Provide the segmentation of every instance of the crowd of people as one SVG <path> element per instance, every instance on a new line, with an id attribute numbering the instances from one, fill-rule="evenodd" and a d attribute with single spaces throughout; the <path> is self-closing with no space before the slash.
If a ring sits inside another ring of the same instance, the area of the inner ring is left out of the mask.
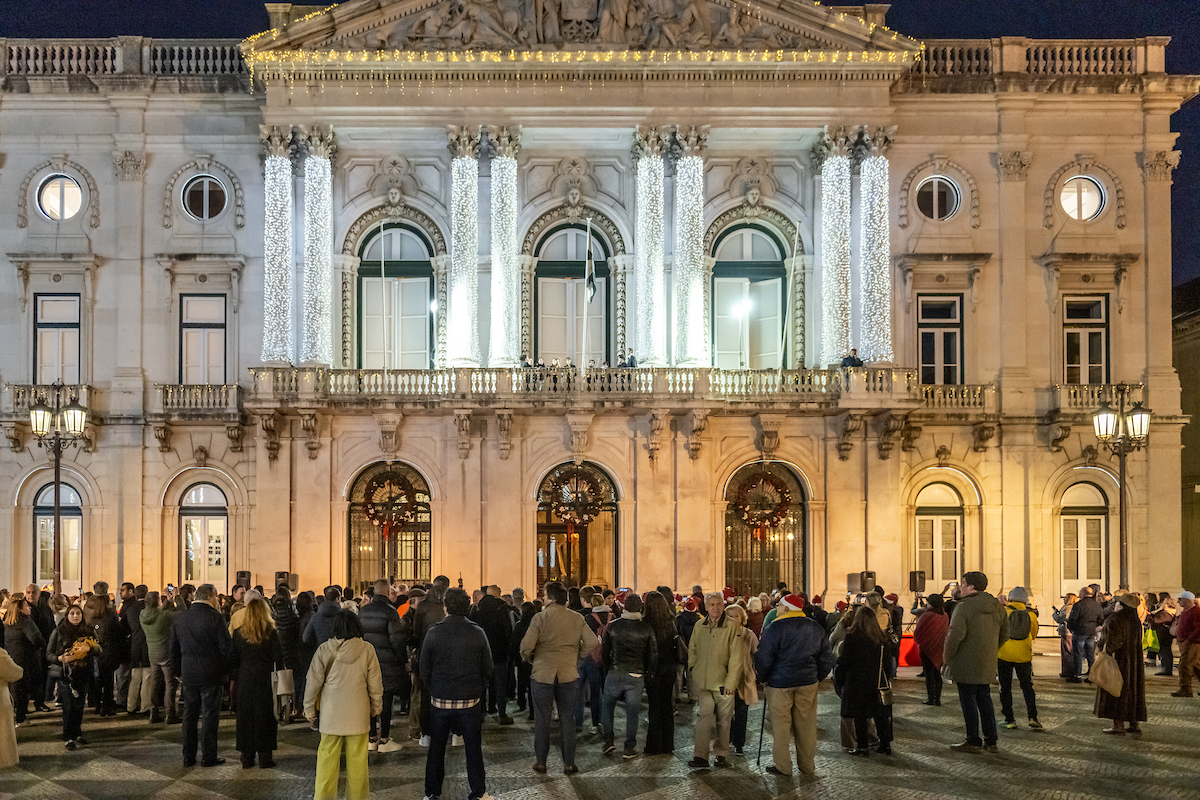
<path id="1" fill-rule="evenodd" d="M 348 587 L 328 586 L 319 597 L 278 585 L 272 596 L 239 585 L 226 597 L 210 584 L 153 590 L 125 582 L 113 597 L 103 581 L 75 599 L 30 586 L 22 593 L 0 593 L 4 648 L 0 659 L 0 734 L 0 768 L 17 763 L 17 731 L 30 713 L 59 711 L 67 750 L 88 744 L 83 724 L 87 707 L 97 716 L 145 716 L 149 725 L 180 725 L 184 767 L 222 765 L 217 734 L 222 709 L 236 716 L 236 746 L 243 768 L 272 768 L 280 724 L 307 724 L 320 735 L 314 798 L 335 799 L 344 757 L 347 799 L 368 797 L 368 754 L 395 752 L 405 745 L 427 747 L 425 799 L 436 800 L 442 793 L 447 745 L 463 745 L 471 799 L 488 798 L 482 745 L 484 721 L 511 727 L 510 702 L 533 723 L 533 773 L 548 773 L 552 748 L 564 775 L 576 774 L 577 737 L 586 731 L 605 756 L 631 758 L 656 756 L 675 752 L 675 716 L 681 703 L 694 704 L 696 716 L 689 768 L 727 767 L 747 749 L 749 710 L 761 700 L 773 740 L 767 772 L 815 774 L 818 687 L 829 675 L 840 701 L 841 745 L 851 757 L 893 754 L 892 688 L 900 661 L 905 608 L 882 588 L 846 597 L 831 608 L 783 585 L 752 598 L 694 587 L 686 596 L 664 586 L 643 593 L 550 582 L 535 597 L 489 585 L 469 594 L 440 575 L 425 586 L 379 580 L 360 594 Z M 1028 728 L 1041 730 L 1031 669 L 1039 616 L 1023 586 L 993 597 L 984 573 L 970 572 L 939 594 L 916 597 L 912 633 L 923 669 L 927 705 L 941 706 L 944 680 L 954 683 L 967 736 L 951 749 L 969 754 L 997 750 L 999 734 L 990 686 L 998 681 L 1003 727 L 1018 728 L 1012 685 L 1014 675 L 1022 692 Z M 1191 593 L 1107 596 L 1089 585 L 1052 610 L 1062 641 L 1062 678 L 1085 682 L 1098 652 L 1113 658 L 1123 682 L 1117 694 L 1097 686 L 1094 711 L 1116 735 L 1137 734 L 1146 718 L 1145 659 L 1169 676 L 1178 665 L 1181 696 L 1192 696 L 1192 678 L 1200 679 L 1200 609 Z M 617 733 L 616 707 L 624 711 L 624 732 Z"/>

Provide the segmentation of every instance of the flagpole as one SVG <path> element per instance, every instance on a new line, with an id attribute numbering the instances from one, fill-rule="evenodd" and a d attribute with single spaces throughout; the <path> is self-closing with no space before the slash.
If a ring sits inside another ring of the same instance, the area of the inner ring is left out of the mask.
<path id="1" fill-rule="evenodd" d="M 582 334 L 580 340 L 580 356 L 577 367 L 581 374 L 583 373 L 584 363 L 586 355 L 587 318 L 588 294 L 588 279 L 591 256 L 591 241 L 590 234 L 591 218 L 589 215 L 587 222 L 585 244 L 585 259 L 583 281 L 583 296 L 584 302 L 582 306 Z"/>

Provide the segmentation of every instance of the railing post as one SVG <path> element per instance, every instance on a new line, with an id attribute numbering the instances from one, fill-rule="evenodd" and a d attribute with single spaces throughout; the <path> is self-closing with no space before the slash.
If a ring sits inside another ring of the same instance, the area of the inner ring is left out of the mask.
<path id="1" fill-rule="evenodd" d="M 994 68 L 997 73 L 1026 73 L 1029 69 L 1027 58 L 1029 40 L 1023 37 L 1002 37 L 993 41 L 994 53 Z"/>

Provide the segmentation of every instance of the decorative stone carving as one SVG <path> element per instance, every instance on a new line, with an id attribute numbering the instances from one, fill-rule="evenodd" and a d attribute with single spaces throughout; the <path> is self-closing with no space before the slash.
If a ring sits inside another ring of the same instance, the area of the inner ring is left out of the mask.
<path id="1" fill-rule="evenodd" d="M 1181 155 L 1180 151 L 1168 150 L 1151 153 L 1145 152 L 1139 153 L 1139 161 L 1146 181 L 1171 181 L 1174 172 L 1180 162 Z"/>
<path id="2" fill-rule="evenodd" d="M 260 428 L 263 434 L 264 445 L 268 453 L 268 461 L 275 461 L 278 457 L 280 446 L 280 437 L 278 429 L 279 416 L 274 412 L 269 412 L 259 416 Z"/>
<path id="3" fill-rule="evenodd" d="M 828 126 L 825 126 L 812 147 L 811 154 L 811 163 L 815 172 L 819 172 L 825 161 L 830 157 L 851 155 L 854 139 L 844 126 L 839 126 L 834 133 L 830 134 Z"/>
<path id="4" fill-rule="evenodd" d="M 628 300 L 627 296 L 628 280 L 628 272 L 632 258 L 623 254 L 612 259 L 614 283 L 614 296 L 615 330 L 617 353 L 622 353 L 626 351 L 627 317 Z M 707 291 L 708 281 L 705 285 Z"/>
<path id="5" fill-rule="evenodd" d="M 679 157 L 694 156 L 702 157 L 706 154 L 710 127 L 706 126 L 692 126 L 687 128 L 675 127 L 674 134 Z"/>
<path id="6" fill-rule="evenodd" d="M 593 206 L 582 203 L 577 206 L 563 205 L 549 210 L 536 219 L 529 229 L 522 243 L 521 251 L 523 255 L 533 256 L 533 249 L 543 232 L 561 221 L 577 222 L 581 219 L 590 216 L 592 229 L 606 237 L 614 255 L 622 255 L 626 252 L 623 238 L 615 223 L 608 215 Z"/>
<path id="7" fill-rule="evenodd" d="M 232 189 L 234 204 L 234 220 L 235 228 L 243 228 L 245 223 L 245 199 L 242 183 L 229 167 L 217 161 L 207 154 L 198 154 L 193 160 L 183 165 L 175 171 L 165 185 L 163 195 L 163 227 L 168 229 L 173 226 L 176 205 L 175 196 L 175 188 L 179 179 L 188 172 L 193 170 L 199 173 L 218 171 L 227 178 Z"/>
<path id="8" fill-rule="evenodd" d="M 341 252 L 345 255 L 355 255 L 361 237 L 367 233 L 378 228 L 381 222 L 405 220 L 412 223 L 427 235 L 433 244 L 435 255 L 441 255 L 447 253 L 444 236 L 437 225 L 428 215 L 404 203 L 402 195 L 397 192 L 395 198 L 396 202 L 392 205 L 393 195 L 389 188 L 387 203 L 365 213 L 353 223 L 347 233 Z"/>
<path id="9" fill-rule="evenodd" d="M 1097 448 L 1093 445 L 1088 445 L 1081 451 L 1081 457 L 1085 465 L 1090 467 L 1095 466 L 1099 454 Z"/>
<path id="10" fill-rule="evenodd" d="M 837 447 L 839 459 L 845 461 L 849 459 L 853 444 L 853 436 L 862 429 L 864 418 L 862 414 L 848 412 L 841 415 L 835 423 L 835 429 L 837 433 Z"/>
<path id="11" fill-rule="evenodd" d="M 1049 425 L 1048 430 L 1049 448 L 1050 452 L 1062 452 L 1064 448 L 1062 445 L 1071 434 L 1071 425 L 1061 421 L 1056 421 Z"/>
<path id="12" fill-rule="evenodd" d="M 16 423 L 3 423 L 3 430 L 5 437 L 8 441 L 11 451 L 15 453 L 20 453 L 25 451 L 25 447 L 21 429 Z"/>
<path id="13" fill-rule="evenodd" d="M 634 133 L 634 140 L 633 155 L 635 159 L 643 157 L 662 157 L 668 145 L 669 139 L 669 131 L 655 126 L 648 126 L 638 125 Z"/>
<path id="14" fill-rule="evenodd" d="M 471 409 L 454 409 L 454 415 L 459 456 L 462 460 L 468 457 L 470 449 L 471 425 Z"/>
<path id="15" fill-rule="evenodd" d="M 461 126 L 447 125 L 448 148 L 452 158 L 478 158 L 481 139 L 481 126 L 470 127 L 465 125 Z"/>
<path id="16" fill-rule="evenodd" d="M 243 451 L 243 438 L 244 432 L 241 423 L 226 426 L 226 435 L 229 441 L 228 452 L 239 453 Z"/>
<path id="17" fill-rule="evenodd" d="M 906 421 L 900 432 L 901 446 L 902 451 L 907 452 L 912 452 L 915 448 L 915 444 L 922 432 L 922 426 L 912 424 L 911 422 Z"/>
<path id="18" fill-rule="evenodd" d="M 911 186 L 917 176 L 927 170 L 943 173 L 949 169 L 955 171 L 966 185 L 969 196 L 971 227 L 977 230 L 980 226 L 979 192 L 972 176 L 964 167 L 942 155 L 931 154 L 929 159 L 913 168 L 902 181 L 899 192 L 897 223 L 900 228 L 907 228 L 909 223 L 909 199 Z"/>
<path id="19" fill-rule="evenodd" d="M 129 150 L 122 152 L 114 152 L 112 156 L 114 165 L 115 174 L 118 180 L 124 182 L 140 181 L 144 176 L 147 160 L 146 153 L 139 153 Z"/>
<path id="20" fill-rule="evenodd" d="M 208 451 L 206 447 L 202 446 L 197 446 L 193 452 L 193 457 L 197 466 L 202 467 L 206 467 L 208 460 Z"/>
<path id="21" fill-rule="evenodd" d="M 491 125 L 487 127 L 488 140 L 494 157 L 506 157 L 515 159 L 521 148 L 521 125 L 511 129 L 507 126 L 497 126 Z"/>
<path id="22" fill-rule="evenodd" d="M 647 440 L 647 451 L 651 460 L 656 460 L 659 451 L 661 446 L 661 437 L 668 424 L 669 414 L 667 410 L 658 409 L 652 411 L 649 418 L 649 430 Z"/>
<path id="23" fill-rule="evenodd" d="M 753 204 L 751 195 L 758 189 L 748 189 L 743 204 L 728 210 L 717 217 L 707 229 L 704 240 L 704 253 L 711 253 L 717 236 L 732 224 L 743 219 L 752 219 L 764 222 L 780 231 L 786 240 L 786 244 L 789 248 L 795 243 L 799 252 L 790 255 L 800 255 L 804 253 L 803 242 L 796 237 L 796 227 L 784 214 L 762 203 L 760 193 L 753 197 Z"/>
<path id="24" fill-rule="evenodd" d="M 295 150 L 295 144 L 291 129 L 274 126 L 260 125 L 260 135 L 265 155 L 269 157 L 282 157 L 291 159 Z"/>
<path id="25" fill-rule="evenodd" d="M 993 421 L 984 421 L 976 424 L 973 428 L 973 446 L 972 448 L 974 452 L 982 453 L 987 451 L 989 441 L 993 439 L 997 431 L 997 424 Z"/>
<path id="26" fill-rule="evenodd" d="M 450 263 L 450 257 L 443 253 L 431 259 L 434 273 L 434 288 L 437 301 L 438 312 L 435 316 L 435 327 L 436 341 L 435 364 L 438 369 L 445 369 L 447 365 L 448 331 L 447 327 L 448 315 L 445 310 L 449 308 L 448 297 L 448 279 Z"/>
<path id="27" fill-rule="evenodd" d="M 947 465 L 951 457 L 951 452 L 948 446 L 942 445 L 936 449 L 935 455 L 939 467 L 943 467 Z"/>
<path id="28" fill-rule="evenodd" d="M 318 456 L 321 445 L 319 434 L 319 420 L 314 412 L 301 412 L 301 426 L 306 438 L 305 445 L 310 460 L 315 460 Z"/>
<path id="29" fill-rule="evenodd" d="M 415 196 L 420 191 L 421 185 L 418 177 L 408 161 L 402 156 L 393 155 L 382 158 L 375 168 L 371 184 L 372 191 L 384 195 L 387 199 L 387 205 L 396 207 L 405 205 L 405 196 Z"/>
<path id="30" fill-rule="evenodd" d="M 87 424 L 81 434 L 81 449 L 87 453 L 95 453 L 97 448 L 96 437 L 96 430 L 91 424 Z"/>
<path id="31" fill-rule="evenodd" d="M 688 422 L 688 432 L 686 436 L 686 444 L 690 460 L 696 460 L 699 456 L 702 442 L 700 438 L 706 429 L 709 420 L 708 411 L 704 409 L 692 410 L 687 416 Z"/>
<path id="32" fill-rule="evenodd" d="M 387 460 L 393 460 L 400 447 L 400 428 L 404 417 L 399 413 L 383 415 L 376 415 L 375 419 L 379 427 L 379 447 Z"/>
<path id="33" fill-rule="evenodd" d="M 896 435 L 902 431 L 906 423 L 905 417 L 895 413 L 887 413 L 879 416 L 876 428 L 877 436 L 877 447 L 878 455 L 881 460 L 887 460 L 894 447 Z"/>
<path id="34" fill-rule="evenodd" d="M 1055 208 L 1060 208 L 1059 199 L 1060 182 L 1067 173 L 1071 172 L 1085 175 L 1097 171 L 1104 173 L 1112 185 L 1112 193 L 1115 197 L 1115 224 L 1118 229 L 1123 229 L 1126 224 L 1126 198 L 1122 183 L 1117 175 L 1110 169 L 1097 161 L 1094 155 L 1086 153 L 1079 153 L 1074 160 L 1063 165 L 1056 171 L 1047 184 L 1044 193 L 1043 225 L 1047 230 L 1054 227 L 1056 216 Z"/>
<path id="35" fill-rule="evenodd" d="M 589 440 L 589 429 L 594 415 L 590 413 L 567 413 L 566 418 L 568 424 L 570 439 L 570 449 L 573 461 L 577 465 L 582 465 Z"/>
<path id="36" fill-rule="evenodd" d="M 59 171 L 72 171 L 82 178 L 87 188 L 87 196 L 84 200 L 89 212 L 89 227 L 95 229 L 100 227 L 100 200 L 97 185 L 90 172 L 64 154 L 41 163 L 27 173 L 20 186 L 18 194 L 18 228 L 25 228 L 28 224 L 28 210 L 29 188 L 32 181 L 40 172 L 49 168 Z"/>
<path id="37" fill-rule="evenodd" d="M 329 125 L 315 124 L 311 126 L 303 125 L 298 127 L 299 138 L 303 143 L 309 155 L 317 158 L 332 159 L 337 150 L 336 134 Z"/>
<path id="38" fill-rule="evenodd" d="M 759 448 L 764 459 L 772 459 L 780 444 L 780 430 L 785 416 L 781 414 L 776 415 L 758 414 L 755 419 L 761 431 L 761 437 L 759 443 Z"/>
<path id="39" fill-rule="evenodd" d="M 171 429 L 166 423 L 157 423 L 153 425 L 153 432 L 155 437 L 158 442 L 158 448 L 160 452 L 169 452 L 171 449 L 170 438 L 171 440 Z"/>
<path id="40" fill-rule="evenodd" d="M 1005 182 L 1024 182 L 1027 178 L 1029 168 L 1032 162 L 1032 153 L 1028 151 L 1009 151 L 993 153 L 993 163 L 997 170 L 1000 181 Z"/>
<path id="41" fill-rule="evenodd" d="M 890 150 L 895 138 L 897 127 L 896 125 L 884 127 L 880 126 L 873 129 L 868 126 L 863 126 L 858 129 L 858 136 L 853 147 L 853 154 L 855 162 L 860 162 L 868 157 L 885 157 Z"/>
<path id="42" fill-rule="evenodd" d="M 513 411 L 506 409 L 497 410 L 497 441 L 499 453 L 501 460 L 507 460 L 510 453 L 512 444 L 511 433 L 513 418 Z"/>

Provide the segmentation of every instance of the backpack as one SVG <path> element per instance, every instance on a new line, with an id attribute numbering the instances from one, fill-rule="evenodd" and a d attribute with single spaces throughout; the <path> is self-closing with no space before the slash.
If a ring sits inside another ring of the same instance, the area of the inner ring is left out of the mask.
<path id="1" fill-rule="evenodd" d="M 594 662 L 598 664 L 602 663 L 602 641 L 608 626 L 613 619 L 613 614 L 610 610 L 607 621 L 601 622 L 599 615 L 594 615 L 598 625 L 596 632 L 597 642 L 594 646 L 591 653 L 591 657 Z"/>
<path id="2" fill-rule="evenodd" d="M 1005 624 L 1005 630 L 1010 641 L 1022 641 L 1028 638 L 1032 629 L 1031 615 L 1028 611 L 1012 609 L 1008 615 Z"/>

